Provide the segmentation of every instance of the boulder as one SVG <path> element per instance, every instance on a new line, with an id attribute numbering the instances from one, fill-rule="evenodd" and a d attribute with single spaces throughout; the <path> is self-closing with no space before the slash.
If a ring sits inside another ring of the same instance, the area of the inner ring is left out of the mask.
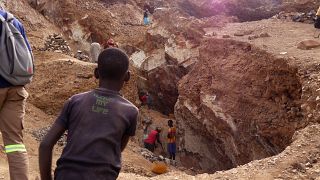
<path id="1" fill-rule="evenodd" d="M 146 58 L 146 55 L 144 51 L 138 51 L 134 53 L 130 56 L 130 58 L 133 63 L 132 63 L 135 67 L 140 69 L 142 65 Z"/>
<path id="2" fill-rule="evenodd" d="M 311 40 L 303 40 L 305 41 L 300 41 L 302 42 L 298 43 L 297 48 L 300 49 L 305 50 L 309 50 L 315 48 L 320 47 L 320 43 L 319 41 Z"/>
<path id="3" fill-rule="evenodd" d="M 161 35 L 160 37 L 158 29 L 156 32 L 152 31 L 151 30 L 150 34 L 146 36 L 152 39 L 154 38 L 161 42 L 157 45 L 159 49 L 154 50 L 149 52 L 145 55 L 139 51 L 131 56 L 134 63 L 138 67 L 142 70 L 147 74 L 148 88 L 144 89 L 151 94 L 155 108 L 165 114 L 169 114 L 174 112 L 174 106 L 177 100 L 178 96 L 178 90 L 177 85 L 180 80 L 192 67 L 197 60 L 199 56 L 199 42 L 189 40 L 181 34 L 172 34 L 170 38 L 166 39 Z M 153 47 L 157 47 L 150 42 Z M 152 37 L 151 35 L 151 31 L 154 35 Z M 165 45 L 163 41 L 163 40 L 166 40 Z M 162 45 L 163 43 L 164 47 L 161 49 Z"/>
<path id="4" fill-rule="evenodd" d="M 186 166 L 192 161 L 194 167 L 198 167 L 209 172 L 228 169 L 244 164 L 256 159 L 260 159 L 277 154 L 290 144 L 293 135 L 299 123 L 301 116 L 299 100 L 301 96 L 301 86 L 296 69 L 289 66 L 284 59 L 278 59 L 267 53 L 251 46 L 250 44 L 222 39 L 217 40 L 213 39 L 204 42 L 200 50 L 200 56 L 197 62 L 189 73 L 183 77 L 178 86 L 179 97 L 175 107 L 175 114 L 179 131 L 179 148 L 181 152 L 182 164 Z"/>
<path id="5" fill-rule="evenodd" d="M 171 57 L 168 59 L 176 61 L 173 63 L 178 64 L 186 64 L 185 62 L 190 60 L 193 59 L 197 59 L 199 56 L 199 44 L 194 44 L 183 37 L 179 36 L 175 36 L 177 37 L 172 37 L 168 39 L 168 41 L 165 46 L 166 57 Z"/>
<path id="6" fill-rule="evenodd" d="M 234 33 L 234 36 L 242 36 L 249 35 L 253 33 L 253 30 L 244 30 L 246 31 L 241 31 Z"/>
<path id="7" fill-rule="evenodd" d="M 164 49 L 158 49 L 149 53 L 147 57 L 142 61 L 140 66 L 140 70 L 147 72 L 148 72 L 160 66 L 165 64 L 166 62 L 165 58 L 165 54 Z"/>

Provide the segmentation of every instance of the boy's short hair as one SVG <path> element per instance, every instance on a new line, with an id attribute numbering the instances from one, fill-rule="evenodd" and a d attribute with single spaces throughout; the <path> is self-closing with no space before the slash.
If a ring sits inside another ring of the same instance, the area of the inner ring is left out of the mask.
<path id="1" fill-rule="evenodd" d="M 98 66 L 99 78 L 103 79 L 116 80 L 121 80 L 128 71 L 129 67 L 129 58 L 126 53 L 121 50 L 117 48 L 108 48 L 101 52 L 98 58 Z"/>
<path id="2" fill-rule="evenodd" d="M 162 128 L 160 127 L 156 127 L 156 131 L 161 132 L 162 130 Z"/>

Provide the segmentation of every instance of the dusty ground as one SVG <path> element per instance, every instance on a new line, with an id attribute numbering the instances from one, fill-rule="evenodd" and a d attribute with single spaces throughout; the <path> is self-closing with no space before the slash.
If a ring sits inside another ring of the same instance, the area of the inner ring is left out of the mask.
<path id="1" fill-rule="evenodd" d="M 296 47 L 298 43 L 304 40 L 314 39 L 314 33 L 320 33 L 320 31 L 313 28 L 314 25 L 282 21 L 282 20 L 269 19 L 260 21 L 244 23 L 236 23 L 227 25 L 225 28 L 220 29 L 216 29 L 217 37 L 221 38 L 224 34 L 230 35 L 232 39 L 248 42 L 256 46 L 266 50 L 272 54 L 279 57 L 287 58 L 289 63 L 293 66 L 298 67 L 300 77 L 303 88 L 302 97 L 303 104 L 302 107 L 309 118 L 310 121 L 315 121 L 319 122 L 320 119 L 319 102 L 317 98 L 320 94 L 319 90 L 320 86 L 319 76 L 320 74 L 319 68 L 320 62 L 320 53 L 319 49 L 301 50 Z M 258 38 L 250 41 L 247 37 L 261 34 L 262 33 L 267 33 L 272 37 Z M 240 37 L 234 36 L 235 32 L 252 31 L 252 34 Z M 314 40 L 320 41 L 318 38 Z"/>

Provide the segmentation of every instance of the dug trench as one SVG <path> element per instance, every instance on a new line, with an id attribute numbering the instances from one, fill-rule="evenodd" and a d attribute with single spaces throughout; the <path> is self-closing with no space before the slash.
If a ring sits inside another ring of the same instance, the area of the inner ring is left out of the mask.
<path id="1" fill-rule="evenodd" d="M 132 81 L 126 85 L 122 93 L 127 98 L 138 106 L 138 92 L 142 83 L 153 94 L 156 105 L 154 111 L 141 108 L 141 116 L 136 136 L 133 141 L 133 148 L 137 144 L 142 146 L 142 130 L 144 118 L 149 118 L 153 120 L 152 128 L 160 126 L 166 129 L 166 119 L 174 119 L 178 127 L 178 165 L 183 169 L 194 169 L 192 173 L 207 172 L 212 173 L 216 171 L 230 169 L 257 159 L 262 159 L 280 153 L 291 143 L 291 139 L 295 131 L 300 128 L 304 118 L 300 108 L 301 86 L 297 73 L 297 69 L 288 65 L 285 59 L 279 59 L 247 43 L 238 42 L 233 40 L 217 39 L 207 39 L 197 43 L 196 48 L 200 50 L 195 56 L 191 55 L 192 63 L 185 66 L 189 59 L 178 60 L 177 55 L 166 52 L 164 56 L 164 63 L 148 72 L 141 72 L 136 67 L 131 67 L 132 75 Z M 34 81 L 28 89 L 31 92 L 29 102 L 49 115 L 57 115 L 66 99 L 74 94 L 86 91 L 96 86 L 92 71 L 97 66 L 93 64 L 74 60 L 68 56 L 47 52 L 35 52 L 36 57 L 44 61 L 36 61 L 37 71 Z M 126 161 L 124 172 L 132 172 L 146 175 L 147 167 L 130 169 Z M 162 139 L 166 139 L 164 130 L 162 134 Z M 146 82 L 141 83 L 141 75 Z M 159 99 L 159 93 L 164 96 Z M 130 151 L 130 157 L 135 153 Z M 57 153 L 61 153 L 60 147 Z M 158 156 L 162 152 L 156 152 Z M 169 46 L 166 42 L 162 43 Z M 35 132 L 30 129 L 29 132 Z"/>
<path id="2" fill-rule="evenodd" d="M 288 65 L 285 59 L 279 59 L 247 43 L 232 40 L 216 39 L 208 39 L 200 42 L 199 56 L 194 64 L 179 74 L 174 68 L 183 68 L 176 64 L 166 64 L 159 67 L 160 68 L 167 66 L 173 69 L 157 76 L 161 79 L 150 79 L 146 78 L 149 84 L 160 82 L 163 89 L 177 92 L 175 105 L 173 109 L 174 115 L 167 116 L 155 111 L 141 108 L 141 116 L 153 119 L 153 126 L 160 126 L 166 129 L 166 120 L 170 118 L 175 120 L 178 126 L 178 165 L 186 169 L 195 169 L 193 173 L 206 172 L 212 173 L 216 171 L 230 169 L 257 159 L 262 159 L 279 153 L 289 145 L 294 132 L 302 126 L 304 118 L 300 108 L 301 86 L 297 73 L 297 69 Z M 28 120 L 32 125 L 27 126 L 26 133 L 31 133 L 48 125 L 48 123 L 38 123 L 44 118 L 49 118 L 51 123 L 66 99 L 76 93 L 86 91 L 96 86 L 92 72 L 96 65 L 79 61 L 64 55 L 48 52 L 35 52 L 36 57 L 44 61 L 36 61 L 37 73 L 32 84 L 28 88 L 30 95 L 29 102 L 39 110 L 27 110 Z M 124 172 L 132 172 L 137 174 L 151 176 L 147 172 L 150 165 L 146 160 L 142 160 L 135 144 L 141 144 L 143 117 L 140 117 L 137 135 L 134 139 L 124 157 Z M 132 81 L 126 85 L 122 94 L 132 102 L 137 102 L 138 88 L 139 81 L 137 76 L 143 74 L 132 67 Z M 30 137 L 26 136 L 35 146 L 32 150 L 36 152 L 36 141 Z M 61 146 L 55 150 L 55 159 L 61 152 Z M 176 86 L 168 84 L 170 88 L 166 88 L 166 84 L 161 82 L 175 82 Z M 35 153 L 31 160 L 35 165 L 37 156 Z M 39 116 L 40 109 L 47 114 Z M 161 136 L 165 140 L 165 131 Z M 39 172 L 34 168 L 35 174 Z M 34 117 L 40 117 L 33 121 Z"/>
<path id="3" fill-rule="evenodd" d="M 157 67 L 163 69 L 168 65 L 166 73 L 158 74 L 157 79 L 146 79 L 148 84 L 156 83 L 161 86 L 160 92 L 171 91 L 175 93 L 175 106 L 170 110 L 175 113 L 168 116 L 161 114 L 156 106 L 154 110 L 149 110 L 144 107 L 140 108 L 141 115 L 137 129 L 137 134 L 132 143 L 130 148 L 137 149 L 137 145 L 142 146 L 143 124 L 146 118 L 151 119 L 153 123 L 150 129 L 159 126 L 166 130 L 166 123 L 166 119 L 174 119 L 178 128 L 178 165 L 180 169 L 193 174 L 204 172 L 212 173 L 216 171 L 230 169 L 257 159 L 261 159 L 281 153 L 290 143 L 294 132 L 302 126 L 304 119 L 300 108 L 301 88 L 296 68 L 288 65 L 286 59 L 280 59 L 247 43 L 222 39 L 207 39 L 200 43 L 199 56 L 194 64 L 180 72 L 173 69 L 181 69 L 180 65 L 167 64 Z M 85 91 L 95 87 L 96 83 L 92 74 L 95 65 L 75 60 L 65 55 L 47 52 L 37 52 L 35 57 L 48 60 L 37 62 L 37 74 L 32 85 L 28 88 L 31 93 L 29 102 L 46 113 L 56 116 L 66 99 L 76 93 Z M 131 66 L 132 76 L 132 81 L 126 85 L 122 93 L 125 97 L 139 106 L 138 97 L 139 77 L 144 74 Z M 126 159 L 124 172 L 133 172 L 146 176 L 146 167 L 135 168 L 131 170 Z M 166 101 L 159 103 L 156 98 L 154 103 L 166 105 Z M 167 138 L 165 130 L 162 134 L 162 139 Z M 139 151 L 130 152 L 130 154 L 135 153 L 139 156 Z M 155 155 L 163 155 L 160 150 Z M 174 82 L 175 86 L 169 83 L 162 82 Z M 28 132 L 35 133 L 30 128 Z M 58 59 L 53 62 L 52 58 Z M 153 72 L 163 72 L 154 70 Z"/>
<path id="4" fill-rule="evenodd" d="M 199 57 L 189 70 L 179 71 L 180 66 L 169 64 L 163 65 L 152 71 L 158 75 L 151 76 L 156 78 L 148 79 L 154 91 L 158 90 L 173 95 L 172 99 L 176 101 L 174 108 L 168 111 L 174 111 L 174 116 L 166 118 L 175 118 L 178 129 L 178 164 L 185 168 L 199 170 L 195 172 L 207 172 L 212 173 L 217 171 L 230 169 L 253 161 L 275 155 L 283 151 L 291 142 L 292 137 L 295 131 L 303 126 L 304 116 L 300 107 L 302 88 L 296 68 L 288 65 L 286 59 L 280 59 L 247 43 L 222 39 L 208 39 L 201 42 Z M 144 118 L 156 119 L 152 115 L 144 110 L 142 114 Z M 161 122 L 155 121 L 153 125 L 166 127 L 162 117 Z M 168 108 L 164 101 L 154 103 L 165 105 L 159 110 Z M 155 82 L 158 88 L 152 86 Z"/>

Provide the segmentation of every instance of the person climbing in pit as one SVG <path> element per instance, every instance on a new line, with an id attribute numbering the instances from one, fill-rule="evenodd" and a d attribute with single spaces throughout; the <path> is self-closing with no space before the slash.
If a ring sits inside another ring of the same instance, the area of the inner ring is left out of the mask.
<path id="1" fill-rule="evenodd" d="M 147 8 L 144 12 L 144 16 L 143 21 L 144 21 L 144 25 L 149 25 L 150 23 L 149 16 L 149 12 Z"/>
<path id="2" fill-rule="evenodd" d="M 153 108 L 153 99 L 151 95 L 150 95 L 148 91 L 146 94 L 146 102 L 149 110 Z"/>
<path id="3" fill-rule="evenodd" d="M 163 149 L 164 151 L 162 143 L 160 139 L 160 134 L 162 130 L 161 127 L 157 127 L 156 129 L 151 131 L 148 136 L 144 141 L 144 147 L 149 150 L 149 151 L 154 152 L 154 151 L 156 147 L 156 142 L 162 147 L 162 151 Z"/>
<path id="4" fill-rule="evenodd" d="M 168 142 L 167 147 L 168 152 L 169 154 L 169 158 L 172 164 L 175 165 L 176 165 L 176 160 L 175 162 L 176 154 L 176 127 L 174 125 L 173 120 L 168 120 L 168 125 L 169 127 L 167 137 Z"/>
<path id="5" fill-rule="evenodd" d="M 90 58 L 92 63 L 97 63 L 98 61 L 99 54 L 101 53 L 102 49 L 100 44 L 96 42 L 94 42 L 91 44 L 90 51 Z"/>
<path id="6" fill-rule="evenodd" d="M 124 52 L 116 48 L 110 48 L 105 50 L 99 55 L 98 62 L 98 66 L 94 72 L 95 77 L 99 80 L 99 88 L 73 96 L 65 103 L 61 113 L 41 143 L 39 149 L 39 163 L 41 178 L 43 180 L 52 180 L 51 172 L 52 152 L 54 146 L 63 133 L 68 129 L 67 143 L 57 164 L 54 175 L 54 180 L 89 180 L 93 179 L 114 180 L 117 178 L 121 168 L 121 152 L 125 149 L 130 137 L 135 135 L 138 113 L 138 108 L 121 96 L 119 92 L 122 88 L 125 82 L 128 82 L 130 78 L 129 65 L 129 58 Z"/>
<path id="7" fill-rule="evenodd" d="M 141 106 L 143 106 L 147 105 L 147 93 L 143 92 L 142 92 L 140 93 L 139 94 L 139 99 L 141 103 Z"/>

